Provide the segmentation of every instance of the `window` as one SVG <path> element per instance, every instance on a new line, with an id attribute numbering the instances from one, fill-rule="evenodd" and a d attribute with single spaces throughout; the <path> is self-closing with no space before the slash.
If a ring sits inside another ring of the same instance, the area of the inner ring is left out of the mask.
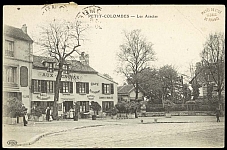
<path id="1" fill-rule="evenodd" d="M 114 88 L 113 84 L 108 84 L 102 83 L 102 94 L 114 94 Z"/>
<path id="2" fill-rule="evenodd" d="M 63 93 L 69 93 L 69 82 L 63 82 L 63 87 L 62 85 L 63 91 Z"/>
<path id="3" fill-rule="evenodd" d="M 34 84 L 34 92 L 41 92 L 41 81 L 39 80 L 33 80 Z"/>
<path id="4" fill-rule="evenodd" d="M 63 72 L 64 74 L 68 74 L 69 72 L 69 65 L 65 64 L 63 66 Z"/>
<path id="5" fill-rule="evenodd" d="M 89 101 L 79 101 L 79 105 L 80 107 L 79 112 L 88 112 L 89 110 Z"/>
<path id="6" fill-rule="evenodd" d="M 102 101 L 102 109 L 103 111 L 107 111 L 114 107 L 114 102 L 112 101 Z"/>
<path id="7" fill-rule="evenodd" d="M 7 66 L 9 67 L 5 67 L 5 72 L 6 78 L 5 76 L 5 81 L 9 83 L 17 83 L 17 73 L 16 75 L 17 71 L 17 68 L 15 67 Z"/>
<path id="8" fill-rule="evenodd" d="M 39 92 L 44 93 L 54 93 L 54 81 L 39 80 L 33 79 L 32 80 L 32 92 L 35 93 L 41 93 Z"/>
<path id="9" fill-rule="evenodd" d="M 5 44 L 6 42 L 5 49 L 5 55 L 10 57 L 14 57 L 14 51 L 13 46 L 13 42 L 11 41 L 6 40 Z"/>
<path id="10" fill-rule="evenodd" d="M 54 91 L 55 81 L 47 81 L 47 93 L 54 93 Z"/>
<path id="11" fill-rule="evenodd" d="M 60 94 L 61 93 L 73 93 L 73 82 L 61 82 Z"/>
<path id="12" fill-rule="evenodd" d="M 54 70 L 54 63 L 52 62 L 47 62 L 46 66 L 47 64 L 47 72 L 53 72 Z"/>
<path id="13" fill-rule="evenodd" d="M 87 94 L 85 93 L 89 94 L 89 83 L 87 82 L 77 82 L 76 85 L 76 93 Z"/>

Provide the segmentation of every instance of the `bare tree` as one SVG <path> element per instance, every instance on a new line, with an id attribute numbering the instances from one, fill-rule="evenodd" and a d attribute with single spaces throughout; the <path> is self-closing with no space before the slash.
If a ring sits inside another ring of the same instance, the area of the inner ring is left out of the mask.
<path id="1" fill-rule="evenodd" d="M 141 34 L 141 30 L 134 30 L 130 32 L 124 32 L 125 39 L 124 43 L 120 46 L 120 51 L 117 55 L 118 59 L 119 59 L 120 65 L 118 69 L 119 72 L 124 74 L 127 79 L 135 88 L 136 95 L 134 99 L 138 99 L 138 95 L 139 89 L 138 91 L 139 83 L 139 75 L 142 71 L 148 67 L 149 62 L 154 60 L 154 56 L 155 54 L 152 47 L 152 43 L 146 41 L 146 37 L 145 39 Z"/>
<path id="2" fill-rule="evenodd" d="M 201 54 L 202 62 L 202 72 L 204 75 L 204 79 L 208 85 L 212 82 L 217 86 L 218 97 L 219 103 L 221 99 L 221 94 L 224 88 L 224 84 L 225 76 L 224 72 L 225 66 L 224 67 L 225 51 L 225 41 L 224 34 L 222 33 L 217 33 L 213 34 L 210 34 L 207 40 L 204 45 L 204 48 Z"/>
<path id="3" fill-rule="evenodd" d="M 67 63 L 66 60 L 71 57 L 74 52 L 76 52 L 79 54 L 77 50 L 81 46 L 80 44 L 83 39 L 82 33 L 87 29 L 87 26 L 83 26 L 81 21 L 77 21 L 73 22 L 59 21 L 54 20 L 53 22 L 48 24 L 48 26 L 44 27 L 42 27 L 41 38 L 39 42 L 39 43 L 45 52 L 47 52 L 49 56 L 54 58 L 56 61 L 58 66 L 56 79 L 54 99 L 53 116 L 55 119 L 58 115 L 58 111 L 57 102 L 59 99 L 59 97 L 60 83 L 63 71 L 63 65 Z"/>

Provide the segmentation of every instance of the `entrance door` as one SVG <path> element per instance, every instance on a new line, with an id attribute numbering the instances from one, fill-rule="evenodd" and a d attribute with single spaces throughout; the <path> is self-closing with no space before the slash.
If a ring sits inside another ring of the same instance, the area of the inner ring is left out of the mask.
<path id="1" fill-rule="evenodd" d="M 63 104 L 63 109 L 64 107 L 63 111 L 64 109 L 63 113 L 65 114 L 66 118 L 70 118 L 69 114 L 70 115 L 69 113 L 70 109 L 73 109 L 73 101 L 64 101 Z"/>

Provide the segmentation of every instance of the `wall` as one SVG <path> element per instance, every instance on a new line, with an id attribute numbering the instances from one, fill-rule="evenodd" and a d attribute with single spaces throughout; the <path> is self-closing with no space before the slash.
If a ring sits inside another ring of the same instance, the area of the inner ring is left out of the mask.
<path id="1" fill-rule="evenodd" d="M 130 99 L 135 99 L 136 95 L 135 90 L 132 90 L 129 95 Z M 138 95 L 138 99 L 143 100 L 142 98 L 143 94 L 139 91 Z"/>
<path id="2" fill-rule="evenodd" d="M 5 47 L 4 45 L 4 48 L 3 53 L 4 57 L 3 66 L 10 66 L 17 67 L 16 76 L 17 76 L 17 80 L 16 82 L 19 89 L 15 89 L 15 85 L 14 87 L 11 87 L 4 83 L 4 87 L 3 91 L 10 92 L 22 92 L 22 102 L 28 110 L 29 114 L 30 113 L 31 103 L 30 104 L 31 96 L 30 92 L 31 82 L 31 78 L 32 62 L 32 58 L 30 54 L 31 54 L 33 49 L 32 47 L 32 43 L 30 43 L 26 41 L 19 40 L 8 36 L 4 36 L 4 38 L 3 42 L 5 45 L 5 40 L 9 40 L 14 42 L 13 46 L 14 50 L 14 57 L 8 57 L 4 55 Z M 24 87 L 21 87 L 20 78 L 20 70 L 22 66 L 23 66 L 27 67 L 28 71 L 28 86 Z M 2 75 L 5 76 L 5 75 L 6 74 Z"/>

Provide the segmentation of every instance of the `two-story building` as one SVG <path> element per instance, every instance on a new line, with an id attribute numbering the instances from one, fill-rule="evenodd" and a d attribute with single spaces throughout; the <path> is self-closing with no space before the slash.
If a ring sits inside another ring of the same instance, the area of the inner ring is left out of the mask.
<path id="1" fill-rule="evenodd" d="M 3 40 L 3 91 L 3 102 L 4 104 L 9 97 L 17 97 L 28 109 L 29 112 L 31 107 L 30 105 L 30 101 L 31 95 L 30 93 L 32 68 L 32 55 L 31 55 L 33 51 L 33 41 L 29 36 L 27 33 L 27 29 L 26 25 L 23 25 L 22 28 L 16 28 L 11 26 L 5 25 L 4 25 L 3 29 L 4 33 Z"/>
<path id="2" fill-rule="evenodd" d="M 91 111 L 90 108 L 91 100 L 99 103 L 102 109 L 101 111 L 105 112 L 114 106 L 117 102 L 117 83 L 110 79 L 100 74 L 88 65 L 88 55 L 85 55 L 85 57 L 80 57 L 80 61 L 74 60 L 68 60 L 66 64 L 64 64 L 60 87 L 60 91 L 58 105 L 58 115 L 65 115 L 73 106 L 78 101 L 80 106 L 79 111 L 82 112 L 87 112 Z M 32 95 L 31 99 L 32 103 L 32 107 L 39 105 L 48 106 L 53 110 L 54 98 L 54 92 L 55 82 L 58 70 L 58 65 L 56 60 L 52 58 L 48 57 L 40 56 L 33 56 L 32 81 Z M 83 58 L 87 59 L 86 62 Z"/>

